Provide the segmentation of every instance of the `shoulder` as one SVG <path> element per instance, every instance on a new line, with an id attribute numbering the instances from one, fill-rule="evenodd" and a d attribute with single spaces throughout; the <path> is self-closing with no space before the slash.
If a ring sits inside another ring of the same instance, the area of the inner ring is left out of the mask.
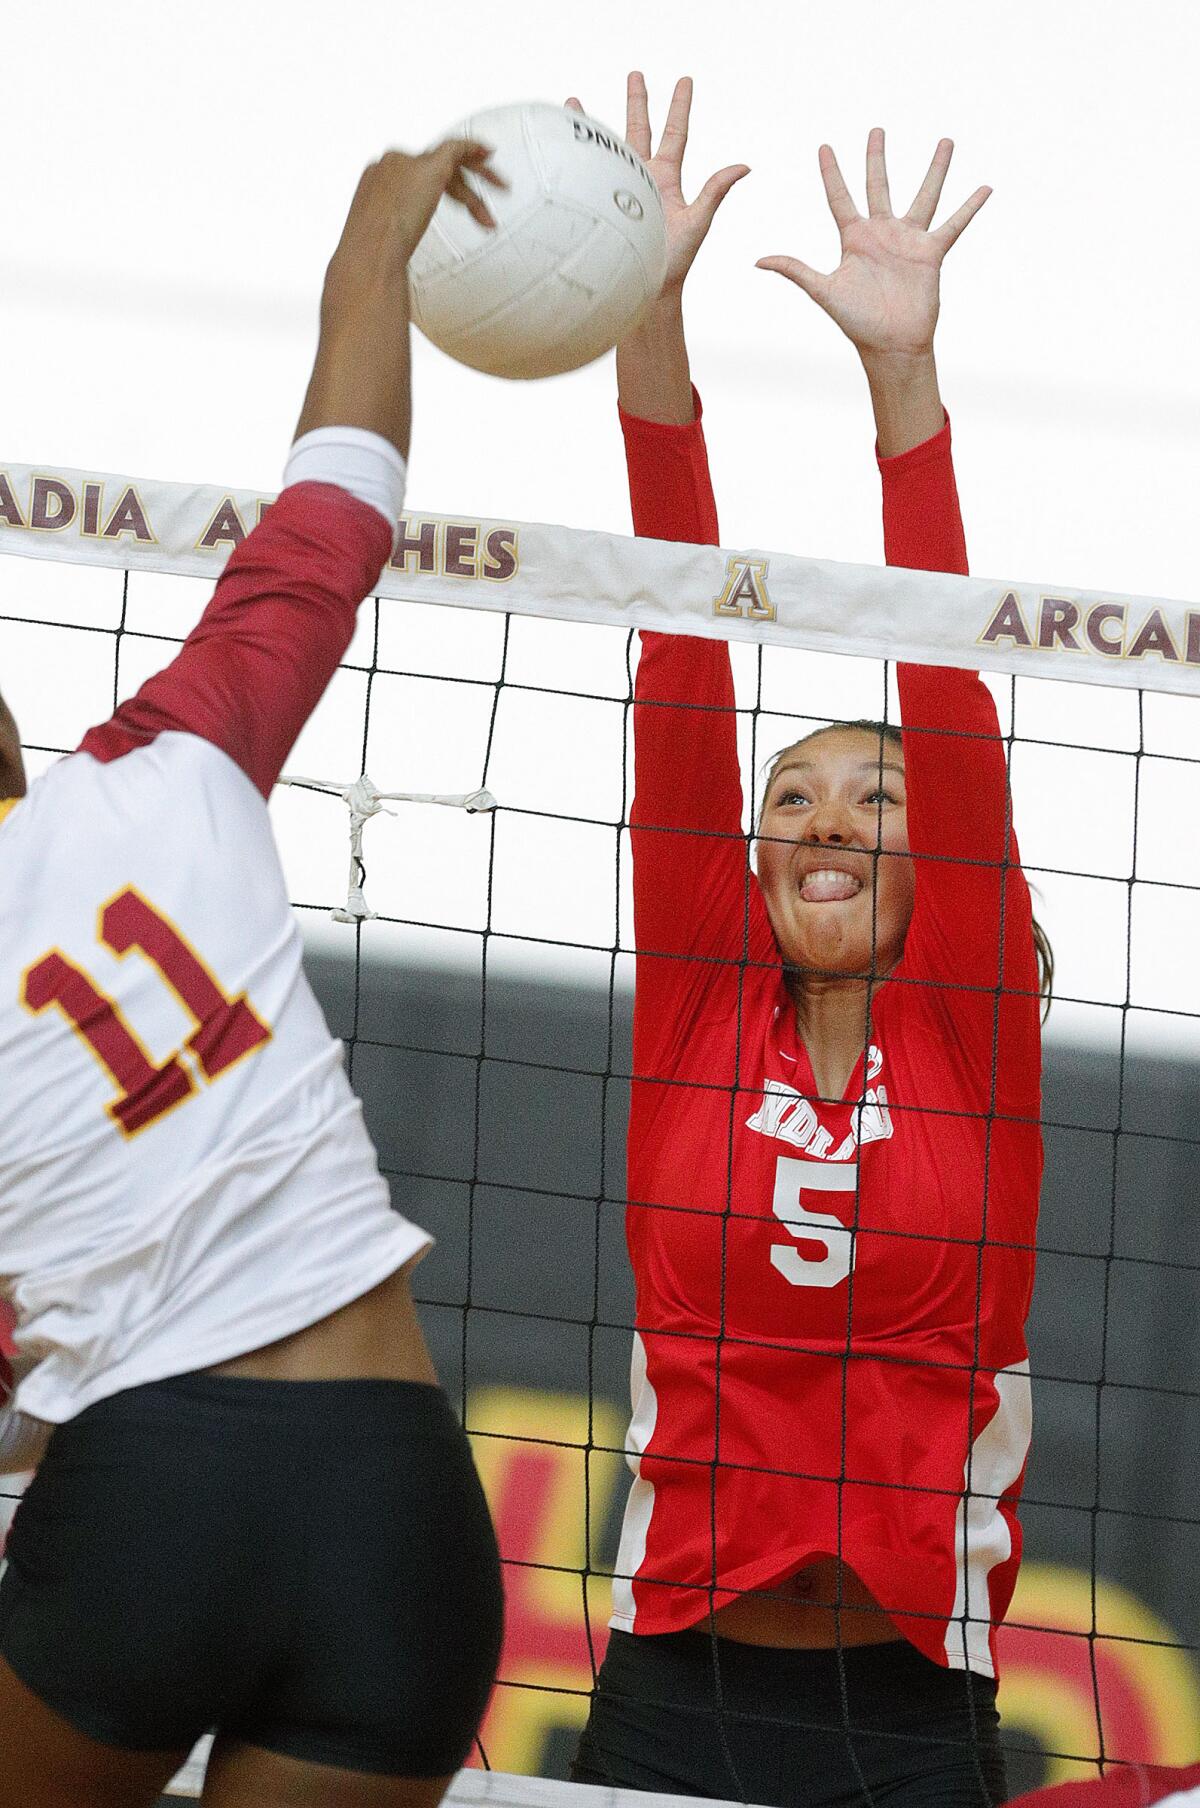
<path id="1" fill-rule="evenodd" d="M 42 774 L 0 827 L 0 845 L 6 865 L 51 861 L 63 871 L 76 854 L 104 847 L 186 847 L 193 853 L 204 841 L 225 840 L 233 826 L 245 834 L 270 829 L 266 801 L 236 763 L 216 745 L 196 735 L 173 730 L 96 756 L 88 748 L 64 757 Z"/>
<path id="2" fill-rule="evenodd" d="M 224 789 L 253 798 L 264 808 L 263 799 L 242 769 L 221 747 L 204 736 L 172 727 L 153 734 L 130 730 L 117 718 L 87 734 L 79 749 L 50 769 L 45 778 L 79 790 L 161 789 L 182 785 Z M 180 793 L 180 801 L 185 807 L 189 793 Z"/>

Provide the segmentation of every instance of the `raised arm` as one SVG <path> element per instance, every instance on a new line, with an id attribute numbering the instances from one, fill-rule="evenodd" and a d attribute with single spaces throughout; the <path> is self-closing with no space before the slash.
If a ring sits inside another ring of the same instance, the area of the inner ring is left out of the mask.
<path id="1" fill-rule="evenodd" d="M 658 1020 L 682 990 L 707 987 L 717 975 L 677 958 L 689 954 L 732 963 L 746 950 L 749 886 L 732 678 L 727 647 L 721 642 L 643 632 L 634 698 L 635 795 L 631 812 L 636 937 L 639 950 L 639 1021 Z M 630 74 L 627 93 L 627 137 L 647 163 L 662 197 L 670 242 L 663 294 L 617 350 L 618 385 L 635 531 L 642 536 L 716 545 L 718 526 L 698 399 L 692 386 L 681 310 L 684 281 L 723 199 L 748 170 L 733 164 L 712 176 L 691 204 L 682 195 L 682 168 L 693 88 L 689 77 L 677 82 L 657 153 L 653 151 L 645 84 L 640 72 Z"/>
<path id="2" fill-rule="evenodd" d="M 407 263 L 442 194 L 448 192 L 487 225 L 491 214 L 463 177 L 467 169 L 493 180 L 484 146 L 456 139 L 415 157 L 392 151 L 364 171 L 324 281 L 317 352 L 280 499 L 231 558 L 203 617 L 174 660 L 83 739 L 80 750 L 107 761 L 172 730 L 194 734 L 224 749 L 265 796 L 347 648 L 361 599 L 369 594 L 391 549 L 403 498 L 411 418 Z"/>
<path id="3" fill-rule="evenodd" d="M 1037 1034 L 1037 977 L 1029 897 L 1012 832 L 1009 775 L 993 698 L 975 673 L 900 664 L 898 674 L 904 736 L 909 843 L 917 864 L 916 904 L 905 947 L 905 973 L 957 991 L 943 991 L 948 1023 L 974 1025 L 965 1051 L 1024 1091 Z M 867 139 L 867 216 L 858 214 L 830 146 L 820 148 L 820 170 L 841 241 L 841 263 L 827 276 L 792 257 L 768 256 L 759 265 L 788 277 L 814 299 L 856 345 L 868 380 L 877 428 L 887 562 L 916 569 L 967 572 L 966 550 L 933 348 L 944 257 L 992 191 L 981 187 L 938 228 L 932 226 L 954 146 L 943 138 L 909 211 L 899 218 L 892 211 L 881 129 Z"/>

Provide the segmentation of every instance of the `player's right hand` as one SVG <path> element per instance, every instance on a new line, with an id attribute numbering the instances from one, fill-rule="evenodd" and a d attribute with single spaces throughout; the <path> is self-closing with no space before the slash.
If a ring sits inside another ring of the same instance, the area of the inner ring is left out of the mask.
<path id="1" fill-rule="evenodd" d="M 496 222 L 482 197 L 467 179 L 468 172 L 494 187 L 506 186 L 489 162 L 490 148 L 470 139 L 449 139 L 415 155 L 392 149 L 365 169 L 360 179 L 328 275 L 338 289 L 355 288 L 378 277 L 399 277 L 403 272 L 444 193 L 465 207 L 483 228 L 494 228 Z"/>

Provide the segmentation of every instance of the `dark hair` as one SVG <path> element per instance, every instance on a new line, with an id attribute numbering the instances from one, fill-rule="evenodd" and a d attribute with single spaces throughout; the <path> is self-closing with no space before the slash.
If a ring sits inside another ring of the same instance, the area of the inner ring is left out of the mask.
<path id="1" fill-rule="evenodd" d="M 903 734 L 895 723 L 862 718 L 848 721 L 836 721 L 818 728 L 782 749 L 771 759 L 763 794 L 764 802 L 781 762 L 786 755 L 822 736 L 843 731 L 867 733 L 881 743 L 886 740 L 903 749 Z M 1039 994 L 1044 1000 L 1042 1016 L 1044 1022 L 1051 1004 L 1055 967 L 1053 948 L 1045 931 L 1035 915 L 1031 923 L 1038 970 Z"/>

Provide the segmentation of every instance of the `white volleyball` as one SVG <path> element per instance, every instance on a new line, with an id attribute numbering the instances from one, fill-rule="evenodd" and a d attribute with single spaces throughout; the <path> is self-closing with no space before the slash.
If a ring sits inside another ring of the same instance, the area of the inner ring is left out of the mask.
<path id="1" fill-rule="evenodd" d="M 661 289 L 666 267 L 666 232 L 661 200 L 645 163 L 618 135 L 590 117 L 549 103 L 531 102 L 484 110 L 462 121 L 446 135 L 472 137 L 492 148 L 492 165 L 510 186 L 505 190 L 478 184 L 498 224 L 493 232 L 480 227 L 460 205 L 444 197 L 410 263 L 413 321 L 432 342 L 461 363 L 499 376 L 524 379 L 556 375 L 585 365 L 612 348 Z"/>

